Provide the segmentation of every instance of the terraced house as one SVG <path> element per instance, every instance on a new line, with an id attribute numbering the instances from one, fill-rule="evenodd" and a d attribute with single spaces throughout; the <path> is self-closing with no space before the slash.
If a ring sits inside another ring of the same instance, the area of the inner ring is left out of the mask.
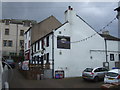
<path id="1" fill-rule="evenodd" d="M 27 20 L 11 19 L 3 19 L 1 20 L 0 21 L 0 27 L 1 35 L 0 39 L 1 37 L 2 47 L 2 56 L 6 58 L 9 58 L 9 56 L 14 56 L 22 54 L 23 51 L 21 53 L 21 49 L 23 50 L 24 42 L 24 32 L 27 31 L 30 26 L 33 26 L 31 25 L 37 22 L 33 20 Z"/>

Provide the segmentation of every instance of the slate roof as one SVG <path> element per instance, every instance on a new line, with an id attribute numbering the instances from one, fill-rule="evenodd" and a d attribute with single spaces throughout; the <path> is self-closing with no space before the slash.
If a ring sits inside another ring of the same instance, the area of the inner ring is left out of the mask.
<path id="1" fill-rule="evenodd" d="M 35 43 L 37 41 L 43 37 L 50 33 L 54 30 L 62 25 L 53 15 L 49 17 L 38 23 L 34 25 L 33 26 L 31 30 L 32 35 L 31 36 L 31 44 Z"/>
<path id="2" fill-rule="evenodd" d="M 98 34 L 107 40 L 120 41 L 120 38 L 115 37 L 108 34 L 109 35 L 105 34 Z"/>

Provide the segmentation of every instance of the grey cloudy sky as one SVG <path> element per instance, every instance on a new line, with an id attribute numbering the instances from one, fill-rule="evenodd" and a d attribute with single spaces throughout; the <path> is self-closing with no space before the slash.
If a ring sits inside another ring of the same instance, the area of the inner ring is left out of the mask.
<path id="1" fill-rule="evenodd" d="M 26 19 L 35 20 L 39 22 L 52 15 L 54 15 L 60 22 L 64 23 L 64 11 L 69 7 L 67 6 L 72 6 L 77 13 L 77 15 L 81 16 L 84 20 L 88 22 L 96 31 L 98 31 L 112 20 L 117 14 L 117 12 L 113 10 L 118 7 L 118 2 L 2 2 L 2 18 L 4 19 L 8 18 L 11 19 Z M 106 28 L 107 31 L 108 29 L 113 36 L 118 36 L 118 25 L 117 27 L 118 20 L 116 19 L 110 26 Z"/>

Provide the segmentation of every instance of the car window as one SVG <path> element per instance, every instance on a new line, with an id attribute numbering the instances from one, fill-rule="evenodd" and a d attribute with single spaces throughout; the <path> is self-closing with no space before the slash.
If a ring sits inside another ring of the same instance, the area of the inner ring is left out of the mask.
<path id="1" fill-rule="evenodd" d="M 117 77 L 119 74 L 111 72 L 109 72 L 105 75 L 112 77 Z"/>
<path id="2" fill-rule="evenodd" d="M 109 71 L 105 68 L 102 68 L 102 71 Z"/>
<path id="3" fill-rule="evenodd" d="M 91 68 L 87 68 L 83 71 L 88 72 L 92 72 L 93 69 Z"/>
<path id="4" fill-rule="evenodd" d="M 100 72 L 100 69 L 98 68 L 93 71 L 95 72 Z"/>

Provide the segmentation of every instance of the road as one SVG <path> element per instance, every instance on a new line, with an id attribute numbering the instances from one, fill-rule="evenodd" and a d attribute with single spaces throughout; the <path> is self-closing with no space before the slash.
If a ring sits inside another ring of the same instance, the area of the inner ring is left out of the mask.
<path id="1" fill-rule="evenodd" d="M 97 82 L 87 81 L 85 81 L 81 78 L 77 78 L 79 77 L 75 78 L 69 78 L 59 79 L 55 79 L 39 80 L 28 80 L 23 77 L 25 76 L 22 76 L 20 72 L 16 69 L 14 69 L 13 72 L 14 72 L 10 81 L 10 88 L 100 88 L 100 87 L 103 83 L 103 81 Z"/>

